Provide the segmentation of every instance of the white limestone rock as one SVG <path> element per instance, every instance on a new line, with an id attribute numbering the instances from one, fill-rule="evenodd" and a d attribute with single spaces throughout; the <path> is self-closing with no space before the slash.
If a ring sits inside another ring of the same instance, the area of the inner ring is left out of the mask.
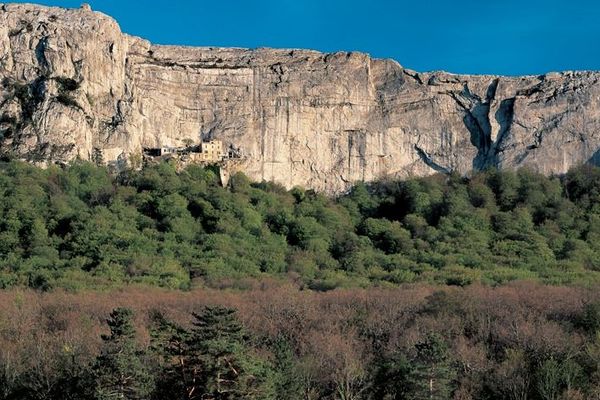
<path id="1" fill-rule="evenodd" d="M 344 192 L 354 181 L 394 177 L 420 176 L 440 172 L 468 172 L 486 167 L 513 168 L 526 166 L 547 174 L 560 173 L 577 164 L 600 161 L 600 72 L 569 72 L 525 77 L 471 76 L 454 75 L 442 72 L 423 73 L 407 70 L 393 60 L 372 59 L 367 54 L 343 52 L 328 54 L 304 50 L 290 50 L 160 46 L 122 33 L 114 19 L 88 8 L 64 9 L 22 4 L 6 4 L 0 7 L 0 130 L 2 151 L 36 162 L 67 162 L 75 158 L 92 159 L 100 150 L 104 162 L 122 164 L 132 155 L 139 154 L 143 147 L 184 145 L 186 139 L 217 138 L 242 148 L 248 159 L 235 165 L 255 180 L 274 180 L 288 187 L 298 185 L 330 193 Z"/>

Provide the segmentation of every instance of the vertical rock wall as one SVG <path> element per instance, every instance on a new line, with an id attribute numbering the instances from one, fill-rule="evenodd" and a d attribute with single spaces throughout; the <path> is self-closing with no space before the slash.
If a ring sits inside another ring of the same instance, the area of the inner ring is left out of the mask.
<path id="1" fill-rule="evenodd" d="M 463 173 L 487 167 L 512 168 L 527 166 L 547 174 L 565 172 L 569 167 L 586 162 L 600 163 L 600 74 L 593 72 L 565 73 L 531 77 L 464 76 L 441 73 L 419 73 L 404 69 L 394 60 L 378 60 L 361 53 L 324 53 L 302 50 L 196 48 L 153 45 L 144 40 L 121 33 L 118 24 L 108 16 L 82 8 L 73 10 L 16 4 L 0 5 L 0 134 L 2 151 L 38 163 L 67 162 L 76 158 L 90 159 L 123 166 L 144 147 L 181 146 L 188 139 L 217 138 L 242 148 L 247 158 L 237 167 L 256 180 L 274 180 L 288 187 L 299 185 L 331 193 L 340 193 L 356 181 L 457 171 Z"/>

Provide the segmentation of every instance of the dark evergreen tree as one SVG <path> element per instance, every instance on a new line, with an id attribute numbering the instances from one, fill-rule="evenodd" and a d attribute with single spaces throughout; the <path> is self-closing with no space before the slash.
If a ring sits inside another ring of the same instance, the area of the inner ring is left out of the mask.
<path id="1" fill-rule="evenodd" d="M 410 374 L 411 386 L 411 392 L 409 398 L 416 400 L 446 400 L 451 398 L 452 385 L 455 374 L 450 361 L 447 345 L 442 337 L 434 333 L 430 333 L 421 341 L 415 345 L 416 354 Z"/>
<path id="2" fill-rule="evenodd" d="M 145 400 L 149 398 L 154 388 L 154 378 L 151 372 L 146 354 L 139 347 L 135 339 L 135 329 L 133 325 L 133 311 L 123 308 L 113 310 L 107 322 L 110 328 L 110 335 L 102 335 L 103 347 L 102 353 L 97 359 L 93 368 L 93 376 L 94 398 L 98 400 L 111 400 L 115 399 L 132 400 Z"/>
<path id="3" fill-rule="evenodd" d="M 162 343 L 162 351 L 165 356 L 164 381 L 171 390 L 179 392 L 178 397 L 188 400 L 201 399 L 222 400 L 245 399 L 266 399 L 273 398 L 274 390 L 274 378 L 272 369 L 258 358 L 250 354 L 242 326 L 235 316 L 235 310 L 219 306 L 215 307 L 206 307 L 201 313 L 194 313 L 193 328 L 188 331 L 166 321 L 160 322 L 161 326 L 154 339 Z"/>
<path id="4" fill-rule="evenodd" d="M 195 398 L 208 398 L 218 400 L 249 399 L 265 399 L 272 396 L 273 385 L 271 373 L 268 367 L 257 358 L 249 354 L 242 326 L 235 315 L 235 310 L 219 306 L 214 307 L 207 307 L 200 313 L 193 313 L 194 319 L 190 340 L 190 349 L 193 355 L 192 363 L 202 370 L 202 374 L 200 391 Z"/>
<path id="5" fill-rule="evenodd" d="M 154 325 L 151 331 L 151 350 L 158 356 L 160 372 L 158 376 L 156 390 L 153 398 L 160 400 L 167 400 L 171 399 L 175 400 L 192 398 L 193 392 L 190 395 L 190 390 L 196 387 L 196 382 L 200 376 L 200 370 L 197 369 L 190 365 L 191 353 L 189 348 L 190 336 L 190 332 L 178 325 L 168 320 L 161 313 L 155 312 L 151 317 Z"/>
<path id="6" fill-rule="evenodd" d="M 284 337 L 278 337 L 273 345 L 274 361 L 274 367 L 276 374 L 275 391 L 277 400 L 294 400 L 302 398 L 303 394 L 303 384 L 302 379 L 295 356 L 294 352 L 289 343 Z"/>
<path id="7" fill-rule="evenodd" d="M 408 400 L 412 398 L 411 390 L 412 386 L 411 377 L 412 365 L 403 353 L 395 353 L 385 357 L 383 357 L 375 363 L 376 368 L 371 385 L 371 394 L 370 398 L 374 400 Z"/>

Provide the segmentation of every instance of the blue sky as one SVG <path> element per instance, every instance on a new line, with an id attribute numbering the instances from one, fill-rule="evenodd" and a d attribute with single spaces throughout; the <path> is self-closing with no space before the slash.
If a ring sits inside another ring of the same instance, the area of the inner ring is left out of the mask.
<path id="1" fill-rule="evenodd" d="M 124 32 L 144 37 L 155 43 L 213 46 L 309 48 L 323 51 L 354 50 L 366 52 L 376 57 L 395 59 L 405 67 L 421 71 L 440 70 L 461 73 L 520 75 L 565 70 L 600 70 L 600 0 L 409 0 L 209 0 L 132 1 L 120 0 L 86 0 L 94 9 L 109 14 L 118 20 Z M 37 3 L 68 7 L 79 7 L 81 0 L 39 0 Z"/>

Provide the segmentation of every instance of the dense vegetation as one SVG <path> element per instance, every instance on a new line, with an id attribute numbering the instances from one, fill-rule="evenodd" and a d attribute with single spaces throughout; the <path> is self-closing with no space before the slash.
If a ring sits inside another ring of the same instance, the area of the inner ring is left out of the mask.
<path id="1" fill-rule="evenodd" d="M 90 163 L 78 163 L 66 168 L 52 167 L 44 170 L 19 162 L 0 163 L 0 302 L 0 400 L 110 400 L 228 400 L 239 399 L 272 400 L 371 400 L 446 399 L 572 400 L 600 398 L 600 186 L 600 168 L 584 166 L 559 177 L 546 177 L 524 170 L 516 172 L 487 171 L 470 177 L 444 176 L 356 185 L 346 194 L 334 199 L 298 187 L 288 191 L 273 183 L 252 183 L 242 174 L 233 176 L 227 188 L 220 187 L 216 170 L 192 166 L 179 173 L 168 163 L 114 176 Z"/>
<path id="2" fill-rule="evenodd" d="M 216 172 L 193 165 L 180 173 L 166 163 L 137 172 L 129 171 L 113 178 L 105 169 L 81 162 L 66 168 L 53 167 L 43 170 L 17 161 L 0 164 L 0 287 L 64 288 L 109 287 L 138 283 L 185 289 L 197 285 L 221 286 L 242 285 L 243 278 L 285 277 L 312 289 L 323 290 L 347 286 L 390 285 L 422 281 L 464 285 L 476 282 L 496 284 L 513 280 L 534 279 L 556 284 L 580 284 L 600 281 L 600 169 L 586 166 L 574 170 L 562 177 L 546 177 L 524 170 L 513 172 L 488 171 L 469 178 L 444 176 L 356 185 L 349 193 L 334 200 L 300 187 L 288 191 L 273 183 L 251 183 L 243 174 L 233 176 L 228 188 L 220 187 Z"/>
<path id="3" fill-rule="evenodd" d="M 473 285 L 464 288 L 413 286 L 396 289 L 339 289 L 327 292 L 301 291 L 292 286 L 272 286 L 243 291 L 196 289 L 188 292 L 130 288 L 119 292 L 0 291 L 0 399 L 39 400 L 137 399 L 142 400 L 226 399 L 287 400 L 412 400 L 416 399 L 463 400 L 572 400 L 597 399 L 600 393 L 600 292 L 578 287 L 543 286 L 532 283 L 513 283 L 496 287 Z"/>

